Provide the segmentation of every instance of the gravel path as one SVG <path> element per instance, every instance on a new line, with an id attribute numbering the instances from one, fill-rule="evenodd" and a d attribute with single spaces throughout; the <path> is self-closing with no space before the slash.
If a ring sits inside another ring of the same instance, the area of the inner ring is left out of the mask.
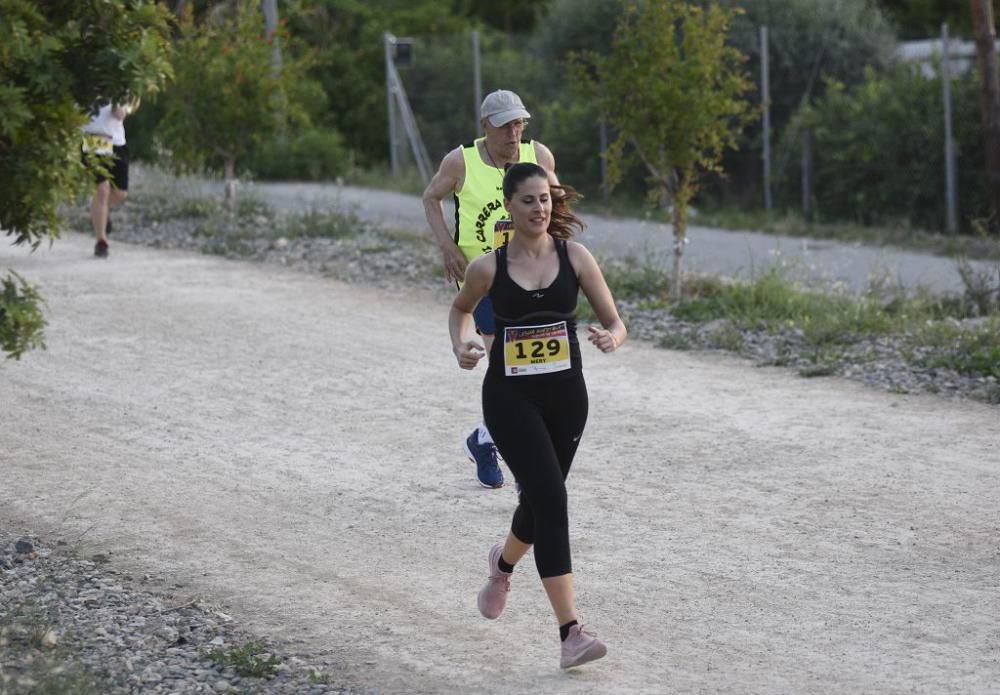
<path id="1" fill-rule="evenodd" d="M 487 549 L 509 521 L 514 490 L 485 491 L 476 486 L 459 442 L 477 418 L 478 373 L 460 373 L 446 345 L 446 288 L 374 287 L 283 267 L 113 242 L 110 261 L 93 260 L 89 237 L 70 233 L 48 250 L 0 249 L 0 262 L 43 288 L 49 304 L 48 350 L 4 366 L 0 397 L 5 421 L 0 433 L 0 522 L 5 558 L 11 540 L 30 535 L 45 551 L 64 541 L 86 562 L 61 586 L 54 554 L 0 570 L 5 601 L 69 611 L 55 626 L 55 644 L 106 664 L 131 692 L 116 649 L 99 660 L 99 639 L 74 636 L 120 621 L 109 613 L 113 595 L 146 618 L 121 636 L 134 650 L 133 673 L 216 686 L 231 674 L 171 652 L 169 627 L 201 644 L 235 644 L 216 608 L 297 669 L 321 668 L 329 689 L 386 693 L 657 693 L 996 692 L 1000 493 L 996 408 L 971 401 L 887 393 L 839 379 L 805 380 L 783 369 L 749 369 L 746 361 L 713 354 L 661 350 L 634 340 L 613 356 L 584 355 L 593 409 L 570 484 L 572 531 L 582 614 L 610 645 L 607 659 L 572 674 L 558 671 L 555 627 L 530 561 L 517 570 L 509 611 L 495 624 L 478 618 L 474 605 Z M 164 609 L 193 601 L 191 611 L 166 619 Z M 21 678 L 19 661 L 4 662 L 5 675 Z M 78 591 L 91 572 L 98 595 Z M 45 630 L 27 648 L 47 650 Z"/>
<path id="2" fill-rule="evenodd" d="M 276 654 L 259 636 L 248 634 L 212 600 L 194 595 L 178 582 L 165 591 L 156 577 L 146 574 L 138 577 L 116 569 L 111 556 L 97 552 L 88 558 L 78 557 L 66 541 L 58 541 L 53 548 L 41 544 L 37 538 L 8 536 L 5 528 L 0 536 L 0 693 L 54 693 L 69 695 L 127 693 L 280 693 L 290 695 L 328 695 L 357 692 L 330 684 L 330 676 L 315 665 L 309 665 L 303 655 Z"/>

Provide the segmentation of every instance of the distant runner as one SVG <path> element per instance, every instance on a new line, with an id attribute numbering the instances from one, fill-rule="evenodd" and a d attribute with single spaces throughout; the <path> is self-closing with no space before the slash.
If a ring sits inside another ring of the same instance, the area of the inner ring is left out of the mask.
<path id="1" fill-rule="evenodd" d="M 95 235 L 94 255 L 100 258 L 107 258 L 109 254 L 108 234 L 111 230 L 110 211 L 125 202 L 128 196 L 129 180 L 129 156 L 124 125 L 124 119 L 136 110 L 140 103 L 137 97 L 124 104 L 105 104 L 94 118 L 84 127 L 85 139 L 83 155 L 85 164 L 92 165 L 98 157 L 102 158 L 110 177 L 95 172 L 96 189 L 91 204 L 90 216 Z"/>

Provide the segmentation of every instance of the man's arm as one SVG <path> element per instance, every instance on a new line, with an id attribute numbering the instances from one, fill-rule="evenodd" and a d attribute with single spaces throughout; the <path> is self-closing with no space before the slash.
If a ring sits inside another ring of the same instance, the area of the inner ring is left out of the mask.
<path id="1" fill-rule="evenodd" d="M 545 169 L 549 174 L 548 178 L 551 185 L 558 185 L 559 182 L 555 172 L 555 161 L 554 156 L 550 150 L 543 144 L 534 140 L 534 145 L 536 160 L 541 167 Z"/>
<path id="2" fill-rule="evenodd" d="M 116 119 L 124 121 L 125 118 L 135 112 L 138 108 L 141 101 L 139 97 L 135 96 L 130 98 L 128 101 L 122 104 L 112 104 L 112 113 Z"/>
<path id="3" fill-rule="evenodd" d="M 441 251 L 446 275 L 449 280 L 463 281 L 467 263 L 464 255 L 455 242 L 444 219 L 443 200 L 457 190 L 464 177 L 464 159 L 460 148 L 457 148 L 444 157 L 439 168 L 425 190 L 422 197 L 426 218 Z"/>

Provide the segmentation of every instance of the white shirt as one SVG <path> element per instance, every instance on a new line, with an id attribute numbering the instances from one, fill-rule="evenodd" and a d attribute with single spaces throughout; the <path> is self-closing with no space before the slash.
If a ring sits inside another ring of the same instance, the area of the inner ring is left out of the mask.
<path id="1" fill-rule="evenodd" d="M 111 103 L 102 107 L 98 113 L 83 130 L 88 133 L 110 137 L 114 146 L 122 146 L 126 144 L 125 128 L 123 119 L 116 118 L 113 113 Z"/>

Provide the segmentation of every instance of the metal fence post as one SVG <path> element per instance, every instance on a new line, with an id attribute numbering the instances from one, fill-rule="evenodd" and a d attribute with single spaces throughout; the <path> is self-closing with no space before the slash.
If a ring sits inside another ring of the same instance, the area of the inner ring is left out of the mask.
<path id="1" fill-rule="evenodd" d="M 949 234 L 954 234 L 958 231 L 955 155 L 952 133 L 951 80 L 949 40 L 948 26 L 945 22 L 942 26 L 942 45 L 941 72 L 943 87 L 944 117 L 944 147 L 946 186 L 946 206 L 947 210 L 946 229 Z"/>
<path id="2" fill-rule="evenodd" d="M 808 219 L 812 212 L 812 202 L 813 194 L 812 190 L 813 168 L 812 143 L 812 131 L 807 128 L 802 131 L 802 150 L 801 173 L 802 201 L 802 207 L 804 216 Z"/>
<path id="3" fill-rule="evenodd" d="M 385 59 L 385 70 L 388 116 L 388 134 L 392 175 L 399 175 L 399 163 L 396 143 L 397 139 L 397 133 L 396 116 L 394 102 L 394 78 L 392 47 L 395 38 L 389 31 L 383 34 Z"/>
<path id="4" fill-rule="evenodd" d="M 760 27 L 761 73 L 761 97 L 763 116 L 763 181 L 765 210 L 769 213 L 772 209 L 771 181 L 770 142 L 770 115 L 768 38 L 768 27 L 765 25 Z"/>

